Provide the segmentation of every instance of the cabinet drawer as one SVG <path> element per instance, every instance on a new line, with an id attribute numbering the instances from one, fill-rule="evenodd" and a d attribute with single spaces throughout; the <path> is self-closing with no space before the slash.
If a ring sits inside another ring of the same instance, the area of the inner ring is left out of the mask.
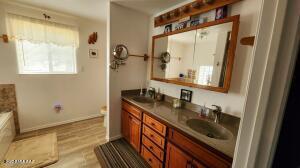
<path id="1" fill-rule="evenodd" d="M 143 134 L 151 140 L 153 141 L 151 142 L 153 142 L 163 149 L 165 144 L 165 139 L 159 135 L 159 134 L 152 130 L 148 127 L 144 125 L 143 126 Z"/>
<path id="2" fill-rule="evenodd" d="M 128 112 L 135 117 L 141 120 L 142 116 L 142 111 L 127 103 L 123 101 L 122 102 L 122 108 Z"/>
<path id="3" fill-rule="evenodd" d="M 141 154 L 143 157 L 148 163 L 151 167 L 152 168 L 161 168 L 163 167 L 161 162 L 149 151 L 143 146 L 142 145 L 142 149 Z"/>
<path id="4" fill-rule="evenodd" d="M 166 135 L 166 126 L 161 123 L 160 122 L 145 114 L 144 114 L 143 118 L 143 122 L 148 126 L 159 133 L 160 134 L 164 136 Z"/>
<path id="5" fill-rule="evenodd" d="M 233 161 L 229 161 L 228 158 L 226 159 L 223 157 L 211 151 L 205 147 L 194 142 L 192 140 L 178 132 L 170 128 L 168 137 L 170 141 L 171 141 L 182 149 L 183 149 L 198 160 L 205 164 L 206 166 L 216 168 L 227 168 L 231 167 L 231 162 Z"/>
<path id="6" fill-rule="evenodd" d="M 162 162 L 164 157 L 164 153 L 161 149 L 145 136 L 143 136 L 142 141 L 144 146 L 150 151 L 157 157 L 158 157 Z"/>

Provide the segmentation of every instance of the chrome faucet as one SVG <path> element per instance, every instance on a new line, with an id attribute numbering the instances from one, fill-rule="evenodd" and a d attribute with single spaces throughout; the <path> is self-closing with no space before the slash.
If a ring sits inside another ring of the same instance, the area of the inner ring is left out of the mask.
<path id="1" fill-rule="evenodd" d="M 215 117 L 214 121 L 215 123 L 219 123 L 220 122 L 220 118 L 222 113 L 222 108 L 220 106 L 216 105 L 211 105 L 216 108 L 211 111 L 214 113 Z"/>

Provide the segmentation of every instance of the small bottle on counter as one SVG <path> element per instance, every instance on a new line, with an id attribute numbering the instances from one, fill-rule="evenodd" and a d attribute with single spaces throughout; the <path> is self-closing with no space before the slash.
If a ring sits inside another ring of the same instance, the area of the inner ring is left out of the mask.
<path id="1" fill-rule="evenodd" d="M 200 113 L 201 117 L 206 118 L 208 117 L 209 113 L 209 109 L 207 108 L 205 104 L 203 104 L 205 105 L 201 107 Z"/>
<path id="2" fill-rule="evenodd" d="M 158 88 L 158 90 L 156 94 L 156 100 L 158 101 L 162 101 L 164 97 L 164 95 L 160 92 L 160 88 Z"/>
<path id="3" fill-rule="evenodd" d="M 180 99 L 175 99 L 177 98 L 173 99 L 173 108 L 180 108 L 182 104 Z"/>

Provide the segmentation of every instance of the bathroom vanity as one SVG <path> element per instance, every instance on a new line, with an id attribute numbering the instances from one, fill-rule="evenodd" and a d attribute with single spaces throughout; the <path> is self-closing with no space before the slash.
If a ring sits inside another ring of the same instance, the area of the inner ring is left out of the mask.
<path id="1" fill-rule="evenodd" d="M 231 167 L 234 150 L 239 123 L 239 119 L 235 117 L 223 114 L 222 119 L 219 124 L 213 122 L 212 118 L 204 118 L 198 113 L 189 108 L 174 109 L 168 100 L 160 102 L 151 102 L 150 97 L 148 102 L 144 100 L 137 99 L 138 96 L 132 94 L 122 95 L 122 135 L 143 158 L 148 162 L 151 167 L 158 168 L 166 167 L 167 168 L 179 168 L 183 167 L 196 168 L 212 167 L 221 168 Z"/>
<path id="2" fill-rule="evenodd" d="M 170 101 L 155 101 L 146 97 L 138 96 L 138 92 L 135 94 L 122 94 L 122 133 L 125 138 L 132 146 L 149 164 L 152 168 L 227 168 L 231 167 L 239 124 L 239 119 L 229 115 L 223 114 L 219 123 L 215 122 L 210 116 L 203 117 L 199 112 L 198 106 L 190 103 L 184 108 L 173 108 Z M 210 21 L 157 35 L 152 37 L 151 80 L 169 83 L 182 86 L 191 87 L 212 91 L 225 93 L 229 92 L 236 48 L 239 26 L 239 15 L 235 15 L 216 20 Z"/>

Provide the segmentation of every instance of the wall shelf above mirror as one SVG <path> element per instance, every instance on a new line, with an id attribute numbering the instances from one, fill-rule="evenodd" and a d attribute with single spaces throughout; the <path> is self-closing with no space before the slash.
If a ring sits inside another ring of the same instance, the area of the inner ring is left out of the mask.
<path id="1" fill-rule="evenodd" d="M 204 23 L 194 27 L 190 27 L 164 34 L 153 36 L 152 53 L 152 58 L 151 79 L 153 80 L 185 86 L 226 93 L 229 91 L 235 54 L 239 25 L 239 15 L 232 16 L 222 19 Z M 170 62 L 165 62 L 160 59 L 166 52 L 170 54 Z"/>

